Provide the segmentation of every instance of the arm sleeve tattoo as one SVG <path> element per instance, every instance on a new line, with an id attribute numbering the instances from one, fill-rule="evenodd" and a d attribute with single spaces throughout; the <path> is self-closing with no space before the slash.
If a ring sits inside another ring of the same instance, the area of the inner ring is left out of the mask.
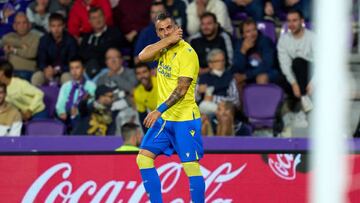
<path id="1" fill-rule="evenodd" d="M 182 99 L 183 99 L 190 86 L 193 79 L 188 77 L 179 77 L 178 80 L 178 84 L 176 88 L 174 90 L 170 96 L 165 102 L 166 104 L 169 108 L 175 104 Z"/>

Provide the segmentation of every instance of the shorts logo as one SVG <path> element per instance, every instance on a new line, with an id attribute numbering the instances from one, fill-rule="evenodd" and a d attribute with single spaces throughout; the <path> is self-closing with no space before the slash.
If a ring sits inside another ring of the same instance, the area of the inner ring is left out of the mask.
<path id="1" fill-rule="evenodd" d="M 195 131 L 193 130 L 191 130 L 190 133 L 193 137 L 195 135 Z"/>
<path id="2" fill-rule="evenodd" d="M 186 157 L 189 157 L 190 153 L 188 151 L 186 154 Z"/>

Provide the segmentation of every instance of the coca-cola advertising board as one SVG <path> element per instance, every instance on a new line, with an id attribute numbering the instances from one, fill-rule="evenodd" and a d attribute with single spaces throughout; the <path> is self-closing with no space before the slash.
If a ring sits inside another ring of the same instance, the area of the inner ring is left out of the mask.
<path id="1" fill-rule="evenodd" d="M 10 203 L 15 202 L 65 202 L 69 203 L 86 202 L 96 203 L 101 202 L 126 202 L 135 203 L 148 201 L 135 160 L 136 154 L 117 154 L 79 155 L 6 155 L 0 156 L 0 202 Z M 257 203 L 270 202 L 280 203 L 285 202 L 308 202 L 308 179 L 311 172 L 307 170 L 306 163 L 307 157 L 301 154 L 207 154 L 201 161 L 202 171 L 206 184 L 206 202 L 216 203 L 245 202 Z M 190 203 L 188 180 L 176 155 L 171 157 L 160 156 L 156 161 L 156 167 L 161 179 L 164 202 L 179 203 Z M 354 179 L 350 185 L 348 198 L 349 202 L 360 202 L 360 186 Z M 354 177 L 360 176 L 360 155 L 349 155 L 353 161 Z"/>

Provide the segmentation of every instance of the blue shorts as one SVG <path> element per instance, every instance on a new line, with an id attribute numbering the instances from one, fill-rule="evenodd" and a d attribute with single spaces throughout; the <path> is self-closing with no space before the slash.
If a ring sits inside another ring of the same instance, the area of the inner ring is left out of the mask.
<path id="1" fill-rule="evenodd" d="M 145 149 L 150 151 L 156 155 L 163 154 L 170 156 L 175 151 L 176 151 L 182 163 L 183 162 L 188 162 L 200 160 L 204 156 L 203 147 L 201 135 L 201 118 L 187 121 L 167 121 L 159 118 L 154 124 L 147 132 L 142 141 L 140 148 Z"/>

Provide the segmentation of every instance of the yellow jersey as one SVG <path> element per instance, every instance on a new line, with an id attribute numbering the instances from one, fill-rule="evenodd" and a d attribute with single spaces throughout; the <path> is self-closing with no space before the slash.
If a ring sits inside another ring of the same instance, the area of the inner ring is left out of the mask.
<path id="1" fill-rule="evenodd" d="M 192 78 L 192 82 L 184 98 L 179 101 L 167 110 L 162 114 L 162 119 L 170 121 L 185 121 L 200 118 L 200 112 L 197 105 L 195 101 L 195 88 L 198 77 L 199 68 L 199 64 L 198 57 L 195 51 L 188 43 L 182 40 L 175 45 L 168 49 L 161 52 L 158 57 L 157 77 L 158 93 L 157 106 L 158 106 L 167 100 L 170 96 L 178 84 L 178 78 L 182 76 Z"/>
<path id="2" fill-rule="evenodd" d="M 151 81 L 153 86 L 151 90 L 149 91 L 148 92 L 142 84 L 140 84 L 135 88 L 134 93 L 134 98 L 137 110 L 139 112 L 143 113 L 149 111 L 147 110 L 151 111 L 155 110 L 157 106 L 157 82 L 156 77 L 151 77 Z"/>

